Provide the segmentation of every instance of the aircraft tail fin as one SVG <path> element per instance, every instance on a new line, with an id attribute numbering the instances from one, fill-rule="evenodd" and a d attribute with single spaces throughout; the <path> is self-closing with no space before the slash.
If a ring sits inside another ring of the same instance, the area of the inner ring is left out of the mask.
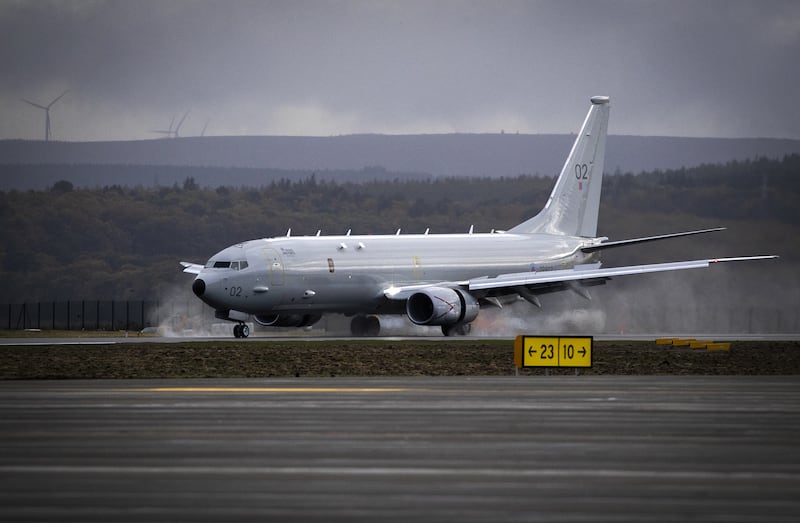
<path id="1" fill-rule="evenodd" d="M 534 217 L 508 230 L 511 233 L 543 233 L 596 238 L 610 103 L 609 98 L 605 96 L 596 96 L 591 98 L 592 104 L 568 157 L 544 208 Z"/>

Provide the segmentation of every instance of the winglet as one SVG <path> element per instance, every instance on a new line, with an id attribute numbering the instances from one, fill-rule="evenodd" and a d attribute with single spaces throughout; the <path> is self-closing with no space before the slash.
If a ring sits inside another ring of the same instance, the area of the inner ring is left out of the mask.
<path id="1" fill-rule="evenodd" d="M 717 258 L 709 260 L 708 259 L 709 263 L 717 263 L 731 262 L 750 261 L 765 260 L 774 259 L 779 259 L 779 255 L 760 255 L 758 256 L 735 257 L 721 258 Z"/>

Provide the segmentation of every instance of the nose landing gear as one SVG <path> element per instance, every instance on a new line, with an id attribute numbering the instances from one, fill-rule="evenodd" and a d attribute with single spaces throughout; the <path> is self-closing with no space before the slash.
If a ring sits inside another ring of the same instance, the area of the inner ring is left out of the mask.
<path id="1" fill-rule="evenodd" d="M 235 338 L 246 338 L 249 336 L 250 332 L 249 326 L 244 323 L 241 323 L 234 326 L 233 331 Z"/>

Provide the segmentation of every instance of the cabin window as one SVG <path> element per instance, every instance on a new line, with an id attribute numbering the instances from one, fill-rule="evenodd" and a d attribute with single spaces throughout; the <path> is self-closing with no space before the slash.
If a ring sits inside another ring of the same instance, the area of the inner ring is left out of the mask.
<path id="1" fill-rule="evenodd" d="M 333 273 L 335 271 L 334 262 L 332 258 L 328 258 L 327 261 L 330 274 L 331 273 Z"/>

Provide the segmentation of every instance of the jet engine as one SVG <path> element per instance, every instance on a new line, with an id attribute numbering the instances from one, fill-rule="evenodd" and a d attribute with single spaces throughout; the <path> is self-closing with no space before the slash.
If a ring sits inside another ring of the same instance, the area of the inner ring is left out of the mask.
<path id="1" fill-rule="evenodd" d="M 412 322 L 418 325 L 443 325 L 465 324 L 471 322 L 477 317 L 479 310 L 479 303 L 473 296 L 466 292 L 458 289 L 435 287 L 422 290 L 411 295 L 407 301 L 406 306 L 407 315 Z"/>
<path id="2" fill-rule="evenodd" d="M 321 319 L 321 315 L 303 314 L 258 314 L 253 317 L 259 325 L 267 327 L 304 327 L 312 325 Z"/>

